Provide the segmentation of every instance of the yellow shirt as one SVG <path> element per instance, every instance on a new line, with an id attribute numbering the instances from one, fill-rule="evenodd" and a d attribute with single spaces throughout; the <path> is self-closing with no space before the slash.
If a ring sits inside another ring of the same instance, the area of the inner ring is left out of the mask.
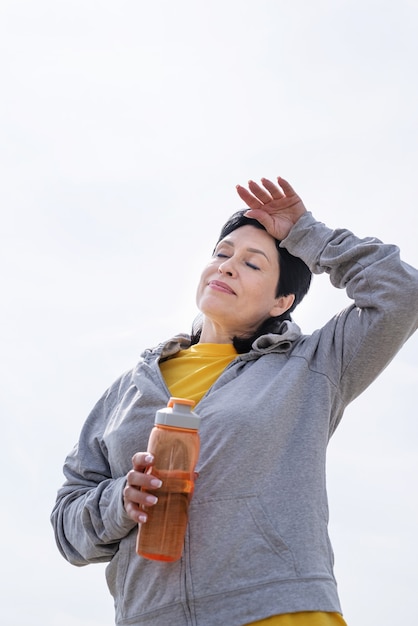
<path id="1" fill-rule="evenodd" d="M 293 613 L 272 616 L 262 620 L 250 623 L 244 626 L 347 626 L 345 621 L 339 613 L 321 612 L 299 612 Z"/>
<path id="2" fill-rule="evenodd" d="M 181 351 L 171 358 L 160 363 L 160 368 L 168 388 L 172 396 L 193 399 L 197 404 L 231 361 L 236 357 L 237 353 L 232 344 L 202 344 L 194 345 L 187 349 Z M 272 616 L 260 621 L 253 622 L 247 626 L 347 626 L 341 615 L 337 613 L 313 612 L 299 612 L 295 613 Z"/>
<path id="3" fill-rule="evenodd" d="M 185 350 L 179 352 L 171 358 L 160 363 L 160 368 L 172 397 L 182 397 L 194 400 L 197 404 L 217 379 L 225 368 L 238 354 L 232 344 L 217 344 L 203 343 L 196 344 Z"/>

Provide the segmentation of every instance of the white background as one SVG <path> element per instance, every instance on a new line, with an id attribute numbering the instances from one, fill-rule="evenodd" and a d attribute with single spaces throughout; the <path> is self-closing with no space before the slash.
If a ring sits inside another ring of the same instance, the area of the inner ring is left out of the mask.
<path id="1" fill-rule="evenodd" d="M 55 546 L 48 518 L 62 477 L 61 466 L 94 402 L 118 375 L 135 364 L 142 350 L 179 331 L 188 332 L 195 313 L 194 288 L 223 222 L 242 204 L 233 187 L 252 178 L 283 176 L 293 184 L 315 216 L 333 227 L 346 226 L 361 236 L 372 235 L 400 245 L 405 261 L 418 265 L 417 235 L 418 97 L 418 1 L 352 0 L 192 0 L 132 1 L 2 0 L 0 7 L 1 313 L 1 528 L 2 534 L 1 621 L 9 626 L 104 626 L 113 624 L 113 608 L 100 565 L 77 569 L 64 562 Z M 349 626 L 391 626 L 416 620 L 417 560 L 417 433 L 418 337 L 413 337 L 379 379 L 349 409 L 330 446 L 328 473 L 332 536 L 342 605 Z M 321 276 L 294 317 L 306 333 L 323 323 L 348 301 Z"/>

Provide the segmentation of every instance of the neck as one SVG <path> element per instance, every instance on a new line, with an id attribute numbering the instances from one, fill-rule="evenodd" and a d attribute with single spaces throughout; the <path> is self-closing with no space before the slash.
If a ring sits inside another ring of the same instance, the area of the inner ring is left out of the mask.
<path id="1" fill-rule="evenodd" d="M 228 344 L 232 344 L 233 334 L 229 333 L 218 325 L 210 321 L 206 318 L 204 318 L 201 335 L 198 343 L 207 343 Z"/>

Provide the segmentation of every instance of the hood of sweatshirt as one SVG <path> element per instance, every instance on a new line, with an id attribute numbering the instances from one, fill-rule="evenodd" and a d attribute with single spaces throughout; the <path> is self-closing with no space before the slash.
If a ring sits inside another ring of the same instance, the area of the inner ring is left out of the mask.
<path id="1" fill-rule="evenodd" d="M 263 354 L 276 352 L 277 353 L 284 353 L 291 350 L 295 342 L 299 340 L 302 336 L 301 330 L 297 324 L 291 321 L 285 321 L 280 323 L 276 332 L 266 334 L 259 337 L 253 342 L 251 350 L 247 353 L 238 356 L 245 358 L 256 358 Z M 156 358 L 166 359 L 172 357 L 181 350 L 189 348 L 191 344 L 191 339 L 189 335 L 180 333 L 165 341 L 153 348 L 147 349 L 141 355 L 142 362 L 149 363 Z"/>

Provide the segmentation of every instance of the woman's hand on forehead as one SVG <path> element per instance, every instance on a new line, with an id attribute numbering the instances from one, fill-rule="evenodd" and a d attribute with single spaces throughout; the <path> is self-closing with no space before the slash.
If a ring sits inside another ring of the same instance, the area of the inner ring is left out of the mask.
<path id="1" fill-rule="evenodd" d="M 236 186 L 237 192 L 241 199 L 246 203 L 249 208 L 245 215 L 250 218 L 255 219 L 266 228 L 267 232 L 275 238 L 281 240 L 287 236 L 293 226 L 302 215 L 306 213 L 306 209 L 301 199 L 296 193 L 292 187 L 285 179 L 278 177 L 277 184 L 265 178 L 261 179 L 262 186 L 251 180 L 248 183 L 248 188 L 238 185 Z"/>

